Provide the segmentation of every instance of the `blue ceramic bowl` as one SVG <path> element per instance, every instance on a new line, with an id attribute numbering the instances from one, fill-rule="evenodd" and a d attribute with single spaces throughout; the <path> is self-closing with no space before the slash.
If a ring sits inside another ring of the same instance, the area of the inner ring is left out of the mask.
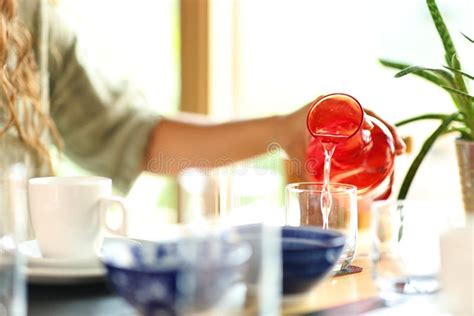
<path id="1" fill-rule="evenodd" d="M 108 281 L 117 293 L 124 298 L 143 315 L 177 315 L 177 300 L 188 297 L 193 300 L 193 307 L 197 309 L 205 309 L 218 301 L 228 288 L 242 280 L 251 251 L 247 244 L 232 245 L 227 247 L 219 257 L 225 259 L 213 262 L 205 249 L 210 249 L 202 244 L 193 243 L 191 248 L 185 249 L 179 248 L 176 242 L 127 241 L 118 239 L 116 242 L 104 244 L 102 251 L 102 260 L 106 268 Z M 194 291 L 191 298 L 186 292 L 192 287 L 187 283 L 191 274 L 195 285 L 196 281 L 207 290 Z M 196 268 L 196 264 L 191 264 L 190 254 L 191 250 L 197 250 L 193 261 L 206 263 Z"/>
<path id="2" fill-rule="evenodd" d="M 338 232 L 329 230 L 323 230 L 319 228 L 301 226 L 299 227 L 285 226 L 282 229 L 282 249 L 283 283 L 282 285 L 284 294 L 296 294 L 306 292 L 325 277 L 333 268 L 341 254 L 344 246 L 345 240 L 344 235 Z"/>
<path id="3" fill-rule="evenodd" d="M 282 275 L 282 290 L 284 295 L 291 294 L 299 294 L 307 291 L 324 278 L 332 269 L 341 255 L 345 242 L 345 238 L 343 234 L 336 231 L 307 226 L 285 226 L 281 227 L 281 238 L 277 238 L 279 232 L 275 231 L 276 240 L 280 239 L 281 245 Z M 252 245 L 253 249 L 253 253 L 260 253 L 260 243 L 257 239 L 261 234 L 262 225 L 257 224 L 252 225 L 244 225 L 239 227 L 239 231 L 242 237 Z M 253 277 L 257 277 L 258 270 Z M 280 230 L 280 226 L 274 228 Z M 267 228 L 267 232 L 273 233 Z M 269 235 L 270 239 L 275 235 Z"/>

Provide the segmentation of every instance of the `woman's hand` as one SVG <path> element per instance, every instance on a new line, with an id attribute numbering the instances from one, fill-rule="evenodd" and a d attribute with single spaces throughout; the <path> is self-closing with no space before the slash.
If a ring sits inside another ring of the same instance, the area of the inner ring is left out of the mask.
<path id="1" fill-rule="evenodd" d="M 276 140 L 283 148 L 287 154 L 290 160 L 291 170 L 291 177 L 300 181 L 311 181 L 311 178 L 305 167 L 306 156 L 306 152 L 311 136 L 307 128 L 306 120 L 308 112 L 313 104 L 324 96 L 320 96 L 316 100 L 309 103 L 292 113 L 282 116 L 280 124 L 276 128 Z M 393 136 L 395 148 L 395 153 L 398 155 L 402 154 L 405 150 L 405 145 L 402 139 L 398 134 L 395 127 L 387 122 L 372 111 L 371 110 L 363 109 L 367 114 L 376 118 L 382 122 L 388 129 Z M 367 125 L 372 125 L 369 121 Z"/>
<path id="2" fill-rule="evenodd" d="M 384 124 L 389 130 L 392 135 L 394 140 L 395 150 L 396 155 L 400 155 L 404 153 L 406 148 L 406 146 L 403 140 L 398 134 L 395 126 L 389 123 L 376 114 L 372 111 L 367 109 L 364 109 L 365 113 L 376 118 Z"/>
<path id="3" fill-rule="evenodd" d="M 276 128 L 276 140 L 282 147 L 288 156 L 290 166 L 289 175 L 291 178 L 291 182 L 311 181 L 311 178 L 307 171 L 305 163 L 306 159 L 306 151 L 310 141 L 311 136 L 307 128 L 307 115 L 313 103 L 321 98 L 320 96 L 319 98 L 302 107 L 296 111 L 281 117 L 281 123 Z"/>

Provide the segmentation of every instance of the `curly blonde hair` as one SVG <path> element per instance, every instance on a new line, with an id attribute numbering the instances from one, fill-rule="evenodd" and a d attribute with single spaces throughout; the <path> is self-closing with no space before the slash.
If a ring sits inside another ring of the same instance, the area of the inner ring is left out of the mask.
<path id="1" fill-rule="evenodd" d="M 56 127 L 50 117 L 41 107 L 40 77 L 34 53 L 31 34 L 16 16 L 17 0 L 0 0 L 0 78 L 1 82 L 0 99 L 0 113 L 5 116 L 5 125 L 0 127 L 0 138 L 7 132 L 13 131 L 22 143 L 35 153 L 38 165 L 47 164 L 51 173 L 52 171 L 51 157 L 44 137 L 45 133 L 51 133 L 57 145 L 61 143 Z"/>

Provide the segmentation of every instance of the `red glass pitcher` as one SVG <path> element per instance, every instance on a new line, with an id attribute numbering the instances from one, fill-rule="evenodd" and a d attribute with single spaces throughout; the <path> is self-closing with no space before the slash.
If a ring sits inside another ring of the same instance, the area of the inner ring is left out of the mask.
<path id="1" fill-rule="evenodd" d="M 390 195 L 392 186 L 395 150 L 393 137 L 385 125 L 375 118 L 366 114 L 358 101 L 350 95 L 339 93 L 322 96 L 314 102 L 307 116 L 307 126 L 312 136 L 307 152 L 307 167 L 314 180 L 319 182 L 323 181 L 324 154 L 323 143 L 335 143 L 336 147 L 331 161 L 330 182 L 335 183 L 345 183 L 355 185 L 358 189 L 358 194 L 370 197 L 370 199 L 385 199 Z"/>

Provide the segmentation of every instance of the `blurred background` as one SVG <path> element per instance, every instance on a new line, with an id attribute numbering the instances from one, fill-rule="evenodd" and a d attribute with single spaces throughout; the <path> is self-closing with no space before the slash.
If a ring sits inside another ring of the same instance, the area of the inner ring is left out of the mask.
<path id="1" fill-rule="evenodd" d="M 451 113 L 455 109 L 447 93 L 425 81 L 409 76 L 399 79 L 393 77 L 395 71 L 385 68 L 377 62 L 380 57 L 424 66 L 439 67 L 444 63 L 443 49 L 423 0 L 358 0 L 162 0 L 158 1 L 142 0 L 59 0 L 57 4 L 61 13 L 77 31 L 82 48 L 111 81 L 127 81 L 142 92 L 151 108 L 164 115 L 172 115 L 180 111 L 186 111 L 206 114 L 217 120 L 254 117 L 293 111 L 324 93 L 345 92 L 355 96 L 362 104 L 392 122 L 419 114 L 434 112 Z M 410 191 L 417 199 L 435 197 L 460 206 L 461 198 L 452 136 L 447 136 L 437 143 L 423 164 Z M 174 180 L 144 173 L 137 181 L 128 196 L 134 205 L 136 221 L 153 218 L 161 222 L 177 220 L 178 190 Z M 438 0 L 465 69 L 472 73 L 474 69 L 474 46 L 461 37 L 460 31 L 474 37 L 472 18 L 474 0 Z M 401 135 L 414 137 L 414 153 L 398 158 L 396 168 L 397 185 L 396 192 L 410 162 L 424 140 L 437 127 L 437 122 L 417 123 L 399 130 Z M 251 162 L 279 174 L 282 183 L 286 182 L 282 154 L 271 153 Z M 61 173 L 81 172 L 71 162 L 62 161 Z"/>

